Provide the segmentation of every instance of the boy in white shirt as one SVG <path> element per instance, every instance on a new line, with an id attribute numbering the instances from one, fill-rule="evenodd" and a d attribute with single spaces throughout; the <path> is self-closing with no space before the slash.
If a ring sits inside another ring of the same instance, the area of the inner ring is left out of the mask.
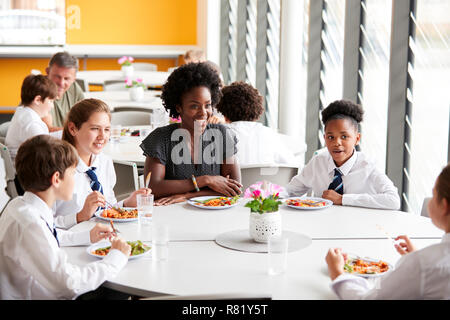
<path id="1" fill-rule="evenodd" d="M 315 196 L 331 200 L 334 204 L 396 210 L 400 209 L 400 200 L 397 189 L 389 178 L 382 172 L 361 152 L 357 152 L 355 148 L 361 139 L 358 130 L 358 124 L 363 120 L 363 111 L 360 106 L 349 101 L 339 100 L 332 103 L 322 111 L 322 120 L 324 127 L 324 134 L 327 150 L 314 156 L 299 174 L 293 178 L 286 188 L 289 196 L 301 196 L 312 190 Z"/>
<path id="2" fill-rule="evenodd" d="M 47 116 L 53 107 L 53 102 L 57 95 L 57 87 L 50 79 L 42 75 L 36 75 L 30 74 L 24 80 L 21 89 L 21 106 L 17 107 L 12 119 L 5 139 L 5 143 L 9 150 L 13 164 L 15 161 L 15 157 L 18 149 L 23 142 L 32 137 L 42 134 L 49 134 L 48 128 L 41 118 Z M 63 135 L 61 130 L 51 134 L 59 138 Z"/>
<path id="3" fill-rule="evenodd" d="M 112 238 L 112 249 L 104 259 L 83 266 L 73 265 L 67 261 L 67 256 L 60 246 L 85 245 L 114 236 L 111 226 L 98 224 L 90 231 L 76 233 L 55 229 L 52 208 L 56 200 L 71 200 L 75 182 L 74 175 L 78 157 L 75 149 L 67 142 L 44 135 L 39 135 L 24 142 L 19 149 L 16 158 L 16 168 L 19 180 L 26 191 L 24 195 L 16 198 L 10 202 L 0 218 L 0 299 L 73 299 L 86 292 L 94 290 L 106 280 L 115 277 L 127 263 L 131 248 L 125 241 L 119 238 Z"/>
<path id="4" fill-rule="evenodd" d="M 434 224 L 445 232 L 441 242 L 417 251 L 408 237 L 402 234 L 395 239 L 402 241 L 394 246 L 403 257 L 398 261 L 395 269 L 382 277 L 376 287 L 372 288 L 367 280 L 353 275 L 344 274 L 344 266 L 347 256 L 341 249 L 335 248 L 330 249 L 326 257 L 330 277 L 333 281 L 331 285 L 334 292 L 342 299 L 450 299 L 450 165 L 447 165 L 440 174 L 433 189 L 433 196 L 428 205 L 429 216 Z"/>

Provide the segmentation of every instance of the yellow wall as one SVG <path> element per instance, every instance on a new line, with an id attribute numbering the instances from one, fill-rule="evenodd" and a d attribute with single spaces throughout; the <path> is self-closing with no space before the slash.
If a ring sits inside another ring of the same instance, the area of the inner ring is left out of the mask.
<path id="1" fill-rule="evenodd" d="M 98 44 L 151 45 L 197 45 L 197 0 L 130 0 L 126 1 L 112 0 L 66 0 L 67 36 L 67 44 Z M 49 59 L 29 58 L 0 58 L 0 106 L 17 106 L 20 102 L 20 87 L 25 76 L 29 74 L 32 69 L 40 70 L 44 74 Z M 93 59 L 87 59 L 86 70 L 103 70 L 120 69 L 116 59 Z M 158 65 L 158 70 L 165 71 L 174 65 L 174 59 L 136 59 L 136 62 L 150 62 Z M 84 69 L 84 62 L 80 59 L 80 69 Z"/>

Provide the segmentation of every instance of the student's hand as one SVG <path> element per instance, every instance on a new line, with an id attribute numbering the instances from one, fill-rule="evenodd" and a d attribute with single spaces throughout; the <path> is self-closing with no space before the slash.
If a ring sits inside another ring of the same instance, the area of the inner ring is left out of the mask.
<path id="1" fill-rule="evenodd" d="M 342 200 L 343 196 L 340 194 L 333 190 L 325 190 L 322 195 L 322 198 L 327 199 L 333 201 L 334 204 L 338 205 L 342 205 Z"/>
<path id="2" fill-rule="evenodd" d="M 159 200 L 155 201 L 155 206 L 163 206 L 181 202 L 185 202 L 187 199 L 187 194 L 177 194 L 175 195 L 174 195 L 158 199 Z"/>
<path id="3" fill-rule="evenodd" d="M 208 179 L 207 186 L 213 190 L 217 192 L 226 196 L 233 196 L 240 195 L 242 192 L 241 188 L 244 187 L 239 182 L 233 179 L 230 179 L 229 176 L 225 177 L 219 175 L 217 176 L 208 176 Z"/>
<path id="4" fill-rule="evenodd" d="M 217 116 L 213 115 L 209 117 L 208 122 L 208 123 L 213 124 L 223 124 L 226 122 L 221 118 Z"/>
<path id="5" fill-rule="evenodd" d="M 347 259 L 347 254 L 342 252 L 343 251 L 339 248 L 330 248 L 325 259 L 328 265 L 328 269 L 331 280 L 335 279 L 340 275 L 344 273 L 344 266 L 345 262 Z"/>
<path id="6" fill-rule="evenodd" d="M 142 188 L 140 189 L 135 191 L 126 199 L 125 199 L 123 203 L 124 207 L 136 207 L 137 205 L 137 195 L 140 194 L 148 195 L 151 194 L 152 190 L 149 188 Z"/>
<path id="7" fill-rule="evenodd" d="M 90 237 L 91 243 L 95 243 L 101 240 L 106 239 L 111 239 L 111 237 L 116 236 L 116 235 L 110 225 L 103 224 L 99 223 L 98 223 L 91 229 L 90 233 Z"/>
<path id="8" fill-rule="evenodd" d="M 77 215 L 77 223 L 88 220 L 93 216 L 96 211 L 98 207 L 105 207 L 105 199 L 102 193 L 101 193 L 97 191 L 93 191 L 92 193 L 88 195 L 85 201 L 83 208 Z"/>
<path id="9" fill-rule="evenodd" d="M 116 237 L 111 240 L 111 249 L 116 249 L 122 252 L 125 256 L 129 257 L 131 253 L 131 246 L 123 239 L 119 237 Z"/>
<path id="10" fill-rule="evenodd" d="M 395 244 L 394 246 L 399 254 L 402 255 L 416 251 L 416 248 L 410 240 L 408 236 L 404 235 L 401 235 L 394 239 L 397 241 L 398 240 L 402 240 L 405 242 L 400 242 L 399 244 Z"/>

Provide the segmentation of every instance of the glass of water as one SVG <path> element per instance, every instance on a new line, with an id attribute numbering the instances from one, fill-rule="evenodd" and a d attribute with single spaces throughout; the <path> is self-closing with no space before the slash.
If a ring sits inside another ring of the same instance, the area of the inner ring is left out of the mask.
<path id="1" fill-rule="evenodd" d="M 110 138 L 111 142 L 119 142 L 120 140 L 121 135 L 122 127 L 121 125 L 112 125 L 111 128 Z"/>
<path id="2" fill-rule="evenodd" d="M 141 233 L 142 241 L 147 241 L 150 239 L 144 239 L 150 237 L 151 233 L 151 225 L 153 210 L 153 205 L 154 195 L 152 194 L 147 195 L 143 194 L 138 194 L 137 197 L 138 221 Z"/>
<path id="3" fill-rule="evenodd" d="M 268 271 L 269 275 L 277 275 L 282 274 L 286 271 L 287 267 L 288 238 L 281 236 L 277 237 L 270 237 L 268 241 Z"/>

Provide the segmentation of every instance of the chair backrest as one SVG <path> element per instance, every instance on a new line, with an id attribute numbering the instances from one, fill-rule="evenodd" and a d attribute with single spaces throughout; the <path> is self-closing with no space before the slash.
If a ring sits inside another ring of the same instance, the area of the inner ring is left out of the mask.
<path id="1" fill-rule="evenodd" d="M 15 171 L 8 148 L 4 145 L 0 143 L 0 148 L 1 158 L 3 159 L 5 168 L 5 169 L 6 191 L 9 196 L 9 197 L 14 198 L 18 196 L 18 193 L 14 181 L 16 172 Z"/>
<path id="2" fill-rule="evenodd" d="M 89 92 L 89 85 L 87 80 L 85 79 L 76 79 L 77 84 L 80 86 L 84 93 L 85 92 Z"/>
<path id="3" fill-rule="evenodd" d="M 427 197 L 425 198 L 424 198 L 422 207 L 421 212 L 421 216 L 429 217 L 428 208 L 427 210 L 428 203 L 431 199 L 431 197 Z"/>
<path id="4" fill-rule="evenodd" d="M 111 115 L 111 124 L 114 125 L 130 126 L 137 125 L 150 125 L 150 119 L 151 109 L 144 109 L 132 108 L 128 109 L 125 107 L 121 107 L 119 108 L 115 108 Z"/>
<path id="5" fill-rule="evenodd" d="M 124 80 L 105 80 L 103 86 L 103 90 L 106 91 L 123 91 L 127 90 L 126 85 Z"/>
<path id="6" fill-rule="evenodd" d="M 134 70 L 139 71 L 157 71 L 157 65 L 155 64 L 143 62 L 137 62 L 133 63 Z"/>
<path id="7" fill-rule="evenodd" d="M 139 189 L 138 180 L 138 173 L 136 164 L 132 162 L 114 160 L 113 163 L 116 175 L 116 183 L 114 187 L 114 192 L 116 197 L 118 201 L 122 200 L 126 198 L 133 192 Z"/>
<path id="8" fill-rule="evenodd" d="M 253 166 L 249 166 L 241 167 L 241 183 L 243 186 L 243 190 L 244 190 L 254 183 L 260 181 L 264 180 L 282 186 L 286 186 L 294 176 L 298 174 L 298 168 L 289 166 L 261 165 L 255 165 Z"/>

